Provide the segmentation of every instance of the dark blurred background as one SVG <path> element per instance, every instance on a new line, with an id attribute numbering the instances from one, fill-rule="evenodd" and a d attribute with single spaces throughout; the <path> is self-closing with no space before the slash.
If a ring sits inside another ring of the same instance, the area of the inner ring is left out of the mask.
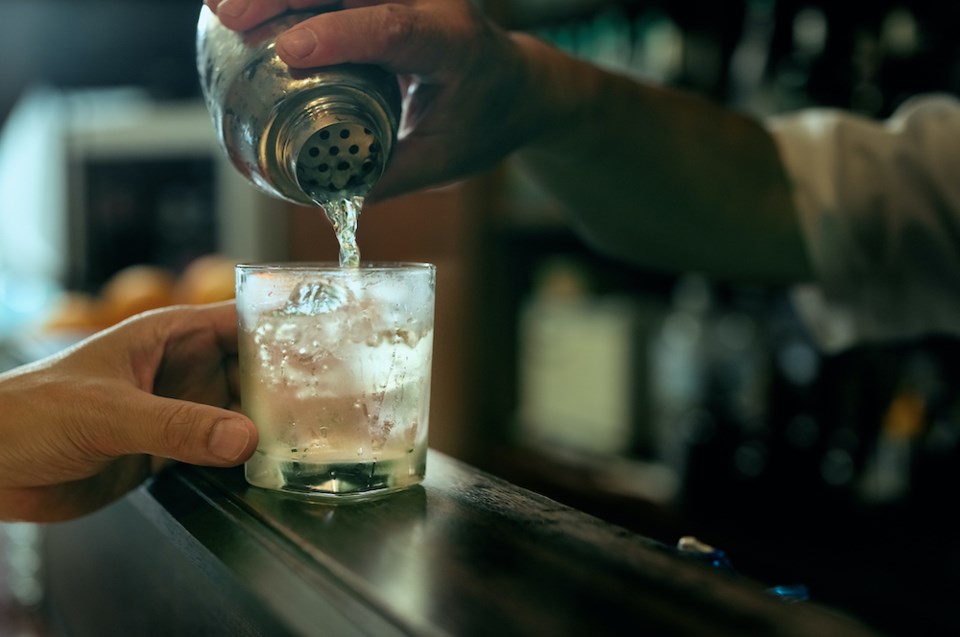
<path id="1" fill-rule="evenodd" d="M 434 448 L 668 544 L 690 534 L 726 551 L 740 572 L 769 584 L 804 584 L 813 599 L 859 617 L 893 635 L 960 634 L 953 595 L 960 589 L 960 532 L 952 512 L 960 465 L 960 345 L 949 338 L 864 346 L 831 356 L 816 350 L 793 311 L 788 290 L 716 283 L 695 273 L 668 274 L 636 270 L 595 256 L 572 233 L 558 208 L 508 161 L 494 171 L 450 188 L 413 195 L 366 210 L 359 240 L 365 258 L 431 260 L 439 265 L 436 382 L 431 433 Z M 853 3 L 796 1 L 489 0 L 486 9 L 504 25 L 534 32 L 568 51 L 612 69 L 696 92 L 743 111 L 762 116 L 809 106 L 837 106 L 874 118 L 887 115 L 912 94 L 960 90 L 960 5 L 943 1 Z M 199 95 L 192 55 L 198 0 L 4 0 L 0 5 L 0 122 L 30 88 L 43 85 L 68 95 L 78 89 L 135 86 L 161 105 L 196 102 Z M 170 237 L 162 216 L 134 252 L 111 253 L 111 243 L 85 241 L 57 284 L 94 290 L 115 271 L 145 258 L 176 266 L 184 257 L 156 248 L 153 237 Z M 330 230 L 314 211 L 290 207 L 284 256 L 299 259 L 331 258 Z M 90 174 L 109 183 L 142 183 L 139 192 L 151 192 L 149 175 L 100 163 Z M 200 230 L 194 252 L 221 249 L 209 210 L 192 221 Z M 199 190 L 212 172 L 178 167 Z M 222 192 L 214 188 L 198 199 L 211 209 Z M 10 205 L 9 193 L 0 192 L 0 206 Z"/>
<path id="2" fill-rule="evenodd" d="M 7 114 L 24 89 L 41 82 L 66 89 L 112 86 L 142 86 L 158 98 L 177 99 L 197 96 L 199 91 L 194 64 L 194 39 L 199 3 L 192 0 L 4 0 L 0 5 L 0 58 L 3 62 L 3 81 L 0 85 L 0 117 Z"/>

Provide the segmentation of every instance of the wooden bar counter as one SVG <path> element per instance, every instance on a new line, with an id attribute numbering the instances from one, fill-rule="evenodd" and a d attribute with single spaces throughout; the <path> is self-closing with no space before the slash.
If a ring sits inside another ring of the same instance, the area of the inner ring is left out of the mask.
<path id="1" fill-rule="evenodd" d="M 91 516 L 45 528 L 44 553 L 47 621 L 54 635 L 227 635 L 232 636 L 392 635 L 696 635 L 748 637 L 758 635 L 869 635 L 874 633 L 851 619 L 808 602 L 788 603 L 765 592 L 764 587 L 680 554 L 667 547 L 480 472 L 438 452 L 430 452 L 426 482 L 421 487 L 369 502 L 332 507 L 247 486 L 240 470 L 207 470 L 176 464 L 122 500 Z"/>

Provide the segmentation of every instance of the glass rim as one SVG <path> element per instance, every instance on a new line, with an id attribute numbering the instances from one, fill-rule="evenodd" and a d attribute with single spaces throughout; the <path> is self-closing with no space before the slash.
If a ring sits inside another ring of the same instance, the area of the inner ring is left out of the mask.
<path id="1" fill-rule="evenodd" d="M 338 262 L 330 261 L 304 261 L 278 262 L 242 262 L 235 265 L 236 271 L 253 272 L 354 272 L 358 271 L 371 272 L 424 271 L 432 271 L 436 269 L 435 264 L 424 262 L 384 261 L 361 262 L 358 266 L 341 266 Z"/>

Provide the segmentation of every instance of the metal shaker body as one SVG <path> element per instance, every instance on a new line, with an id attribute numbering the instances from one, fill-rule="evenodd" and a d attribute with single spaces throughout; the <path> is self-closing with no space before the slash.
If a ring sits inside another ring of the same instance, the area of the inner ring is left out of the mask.
<path id="1" fill-rule="evenodd" d="M 376 67 L 364 65 L 342 65 L 303 70 L 290 69 L 275 53 L 275 37 L 310 14 L 288 13 L 243 34 L 228 30 L 205 5 L 201 10 L 197 31 L 197 63 L 203 95 L 222 147 L 236 168 L 254 185 L 267 194 L 299 204 L 314 205 L 366 195 L 383 173 L 396 139 L 401 109 L 400 91 L 396 76 Z"/>

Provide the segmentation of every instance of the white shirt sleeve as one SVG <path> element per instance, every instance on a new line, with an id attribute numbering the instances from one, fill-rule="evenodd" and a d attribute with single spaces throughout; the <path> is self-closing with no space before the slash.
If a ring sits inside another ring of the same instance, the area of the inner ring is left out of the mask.
<path id="1" fill-rule="evenodd" d="M 798 288 L 793 295 L 799 311 L 816 341 L 827 351 L 835 351 L 858 343 L 908 338 L 935 333 L 960 335 L 960 101 L 948 95 L 929 95 L 908 100 L 890 119 L 880 122 L 832 109 L 812 109 L 770 118 L 767 123 L 775 139 L 792 185 L 806 243 L 816 273 L 817 284 Z"/>

